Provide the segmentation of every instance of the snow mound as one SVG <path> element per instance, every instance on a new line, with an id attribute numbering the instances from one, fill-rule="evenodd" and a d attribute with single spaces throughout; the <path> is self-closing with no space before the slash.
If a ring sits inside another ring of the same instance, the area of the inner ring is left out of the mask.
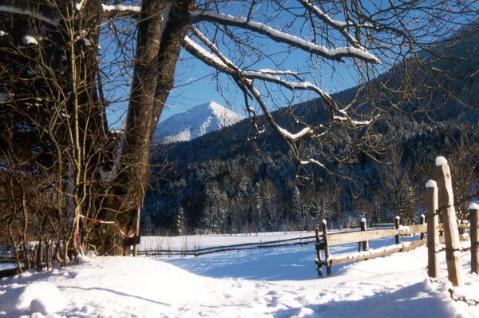
<path id="1" fill-rule="evenodd" d="M 314 247 L 307 245 L 299 247 L 274 249 L 270 252 L 260 251 L 261 255 L 269 252 L 269 261 L 258 263 L 258 251 L 248 251 L 237 253 L 181 259 L 181 263 L 190 262 L 195 268 L 216 266 L 216 274 L 209 276 L 200 276 L 169 263 L 142 257 L 92 257 L 87 264 L 74 265 L 57 270 L 61 273 L 47 272 L 33 273 L 31 277 L 17 276 L 0 281 L 0 317 L 17 317 L 25 314 L 34 317 L 57 316 L 43 296 L 51 297 L 56 293 L 59 298 L 64 297 L 66 305 L 56 314 L 67 317 L 224 317 L 365 317 L 372 318 L 395 317 L 435 317 L 439 318 L 460 317 L 479 317 L 479 307 L 451 299 L 446 273 L 445 252 L 440 252 L 441 277 L 433 280 L 426 279 L 427 250 L 424 246 L 411 251 L 349 264 L 343 267 L 333 266 L 333 275 L 318 280 L 315 272 Z M 461 253 L 465 285 L 461 290 L 454 290 L 453 296 L 458 299 L 467 297 L 470 302 L 477 300 L 479 288 L 479 276 L 468 273 L 469 265 L 469 253 Z M 310 270 L 312 274 L 308 280 L 299 280 L 293 269 L 298 266 L 298 254 L 293 252 L 299 249 L 308 255 L 305 270 Z M 265 280 L 271 273 L 273 264 L 281 264 L 280 269 L 289 275 L 285 280 L 271 281 Z M 333 256 L 356 250 L 356 246 L 332 246 Z M 264 276 L 252 280 L 252 272 L 258 267 L 264 267 Z M 385 246 L 391 243 L 390 239 L 379 242 L 371 241 L 372 246 Z M 22 297 L 21 311 L 9 307 L 19 303 Z M 236 267 L 226 266 L 228 261 L 234 262 Z M 241 278 L 235 278 L 235 272 L 241 273 Z"/>
<path id="2" fill-rule="evenodd" d="M 76 263 L 80 265 L 87 264 L 91 262 L 91 261 L 90 257 L 82 255 L 81 255 L 76 258 Z"/>
<path id="3" fill-rule="evenodd" d="M 20 293 L 16 303 L 15 308 L 20 311 L 29 311 L 33 313 L 38 312 L 45 314 L 50 314 L 58 312 L 64 309 L 65 303 L 62 295 L 59 289 L 54 284 L 47 282 L 35 282 L 27 285 L 21 293 Z"/>

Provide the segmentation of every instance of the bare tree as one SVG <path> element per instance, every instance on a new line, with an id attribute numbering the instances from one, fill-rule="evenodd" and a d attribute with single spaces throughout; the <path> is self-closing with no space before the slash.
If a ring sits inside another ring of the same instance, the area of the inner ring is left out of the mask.
<path id="1" fill-rule="evenodd" d="M 174 86 L 175 70 L 182 48 L 233 82 L 244 95 L 245 107 L 254 120 L 261 113 L 272 128 L 289 146 L 298 165 L 315 165 L 328 170 L 325 158 L 314 158 L 301 150 L 302 140 L 325 141 L 333 128 L 358 129 L 367 137 L 368 128 L 382 111 L 381 102 L 372 98 L 375 90 L 391 85 L 395 92 L 410 96 L 411 82 L 402 78 L 390 84 L 377 80 L 375 86 L 362 85 L 348 101 L 335 100 L 328 92 L 327 78 L 338 68 L 348 71 L 351 83 L 364 84 L 398 63 L 413 60 L 420 49 L 429 52 L 430 45 L 476 17 L 476 1 L 393 1 L 377 3 L 363 1 L 197 0 L 142 0 L 141 5 L 95 0 L 5 0 L 0 2 L 0 116 L 2 131 L 1 146 L 9 145 L 20 161 L 32 163 L 21 167 L 22 172 L 35 176 L 40 167 L 51 180 L 58 200 L 55 212 L 63 223 L 58 245 L 63 247 L 63 261 L 67 260 L 69 250 L 74 255 L 94 246 L 102 253 L 121 253 L 123 239 L 138 234 L 139 215 L 149 178 L 149 161 L 153 131 Z M 131 88 L 128 92 L 128 112 L 123 133 L 119 136 L 108 131 L 105 112 L 108 103 L 104 82 L 116 83 L 125 79 L 112 79 L 99 62 L 101 36 L 113 35 L 123 58 L 132 57 L 133 63 L 121 66 L 126 74 L 132 74 Z M 271 112 L 277 106 L 292 106 L 298 99 L 318 97 L 328 120 L 320 123 L 306 122 L 290 107 L 290 124 L 279 120 Z M 287 68 L 293 58 L 307 61 L 294 70 Z M 135 37 L 134 52 L 127 51 Z M 255 121 L 259 134 L 265 128 Z M 29 130 L 29 135 L 22 133 L 22 129 Z M 338 153 L 336 161 L 344 160 Z"/>

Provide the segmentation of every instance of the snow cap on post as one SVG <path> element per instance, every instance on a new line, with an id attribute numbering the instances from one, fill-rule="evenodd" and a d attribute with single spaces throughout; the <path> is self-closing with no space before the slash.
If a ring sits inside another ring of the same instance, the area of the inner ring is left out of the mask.
<path id="1" fill-rule="evenodd" d="M 360 221 L 363 223 L 366 223 L 366 218 L 364 217 L 362 217 Z"/>
<path id="2" fill-rule="evenodd" d="M 398 220 L 400 219 L 400 216 L 396 216 L 395 219 Z"/>
<path id="3" fill-rule="evenodd" d="M 470 201 L 468 208 L 470 210 L 479 210 L 479 203 L 477 202 L 473 202 L 475 201 L 471 202 Z"/>
<path id="4" fill-rule="evenodd" d="M 448 162 L 446 158 L 442 156 L 437 156 L 439 157 L 436 157 L 435 161 L 435 165 L 439 167 L 440 166 L 446 165 Z"/>
<path id="5" fill-rule="evenodd" d="M 436 188 L 437 186 L 437 182 L 434 180 L 431 179 L 427 181 L 425 187 L 428 188 Z M 437 164 L 437 158 L 436 160 L 436 166 Z"/>

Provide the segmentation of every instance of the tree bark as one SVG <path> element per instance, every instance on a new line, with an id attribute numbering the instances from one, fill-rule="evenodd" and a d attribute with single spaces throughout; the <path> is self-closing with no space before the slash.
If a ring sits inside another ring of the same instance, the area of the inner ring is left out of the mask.
<path id="1" fill-rule="evenodd" d="M 150 168 L 149 163 L 152 138 L 154 130 L 174 83 L 175 68 L 178 60 L 182 41 L 185 36 L 190 24 L 189 10 L 195 2 L 194 0 L 169 1 L 157 0 L 144 0 L 142 8 L 142 12 L 138 28 L 137 48 L 133 79 L 125 130 L 121 169 L 117 184 L 119 188 L 115 193 L 121 197 L 118 207 L 114 210 L 121 211 L 120 222 L 130 229 L 136 225 L 135 218 L 140 217 L 136 212 L 142 205 L 149 181 Z"/>

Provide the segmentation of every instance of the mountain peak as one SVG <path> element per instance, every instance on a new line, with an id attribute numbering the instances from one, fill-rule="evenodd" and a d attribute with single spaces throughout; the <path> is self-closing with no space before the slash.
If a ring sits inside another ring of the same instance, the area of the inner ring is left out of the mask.
<path id="1" fill-rule="evenodd" d="M 154 133 L 154 139 L 161 143 L 171 143 L 183 141 L 189 141 L 210 132 L 221 129 L 234 124 L 244 118 L 235 112 L 213 101 L 212 101 L 195 106 L 185 112 L 174 115 L 164 121 L 159 123 Z"/>

